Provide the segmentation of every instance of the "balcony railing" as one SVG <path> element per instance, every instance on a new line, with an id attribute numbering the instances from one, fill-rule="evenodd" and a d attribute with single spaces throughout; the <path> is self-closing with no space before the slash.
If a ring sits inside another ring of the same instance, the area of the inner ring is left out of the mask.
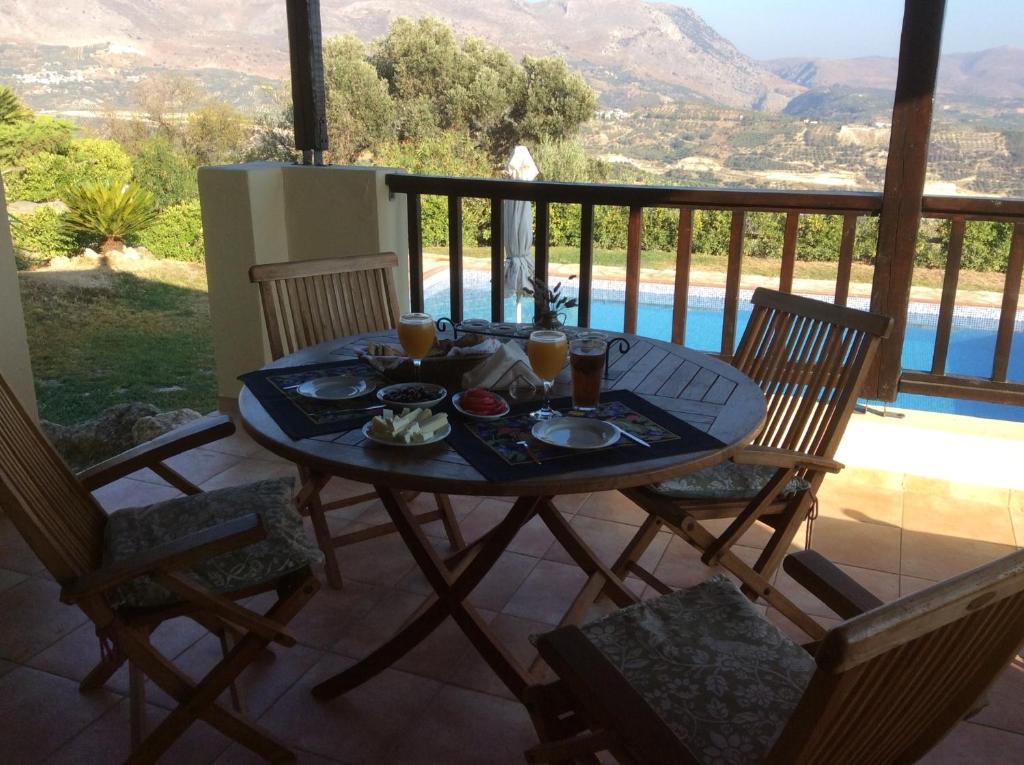
<path id="1" fill-rule="evenodd" d="M 629 208 L 626 252 L 623 332 L 635 333 L 639 310 L 643 209 L 668 208 L 679 210 L 671 341 L 681 344 L 685 336 L 695 210 L 722 210 L 731 212 L 720 355 L 729 359 L 735 348 L 746 216 L 754 211 L 785 214 L 778 289 L 792 292 L 800 216 L 841 215 L 843 222 L 833 300 L 845 305 L 848 301 L 858 219 L 881 214 L 882 193 L 706 189 L 669 187 L 539 182 L 390 174 L 385 178 L 391 192 L 407 195 L 411 304 L 414 310 L 423 310 L 424 298 L 421 196 L 430 194 L 447 198 L 448 210 L 451 319 L 462 320 L 463 286 L 462 200 L 470 197 L 490 201 L 491 283 L 491 319 L 504 320 L 502 200 L 528 200 L 536 205 L 535 238 L 536 274 L 547 280 L 549 260 L 549 205 L 556 203 L 580 205 L 579 326 L 590 326 L 595 205 Z M 1024 260 L 1024 200 L 926 196 L 921 207 L 924 217 L 952 220 L 931 368 L 927 371 L 901 370 L 899 390 L 904 392 L 1024 405 L 1024 381 L 1007 380 Z M 970 221 L 996 221 L 1014 225 L 990 376 L 973 378 L 946 372 L 966 224 Z"/>

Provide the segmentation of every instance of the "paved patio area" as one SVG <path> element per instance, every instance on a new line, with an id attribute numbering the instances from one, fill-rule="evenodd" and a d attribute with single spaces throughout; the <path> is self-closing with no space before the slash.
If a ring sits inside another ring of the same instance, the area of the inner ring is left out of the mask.
<path id="1" fill-rule="evenodd" d="M 428 589 L 398 537 L 388 536 L 346 550 L 340 562 L 347 584 L 343 591 L 322 590 L 292 626 L 301 644 L 257 665 L 243 676 L 250 713 L 300 751 L 300 761 L 312 763 L 522 763 L 522 751 L 535 741 L 530 721 L 450 621 L 401 663 L 346 696 L 323 705 L 309 694 L 310 686 L 367 654 L 419 606 Z M 842 475 L 828 478 L 820 494 L 821 516 L 814 527 L 813 546 L 887 601 L 1024 546 L 1024 491 L 1020 490 L 1020 425 L 972 425 L 940 437 L 933 417 L 896 423 L 864 414 L 853 421 L 841 458 L 851 465 Z M 0 735 L 5 763 L 115 763 L 128 755 L 127 673 L 122 669 L 102 692 L 82 696 L 76 685 L 99 656 L 92 627 L 77 609 L 59 604 L 57 587 L 4 517 L 0 516 L 0 612 L 6 616 L 0 635 Z M 585 578 L 536 519 L 521 532 L 499 564 L 473 595 L 473 601 L 524 662 L 533 658 L 527 637 L 554 624 Z M 925 761 L 932 763 L 1016 763 L 1024 761 L 1024 659 L 1018 659 L 1000 678 L 984 711 L 958 727 Z M 293 473 L 292 467 L 240 434 L 177 458 L 171 464 L 207 489 Z M 561 497 L 559 507 L 600 554 L 612 558 L 643 518 L 639 510 L 615 493 Z M 198 674 L 218 658 L 218 643 L 192 623 L 180 620 L 164 625 L 154 636 L 164 653 Z M 167 763 L 236 763 L 255 759 L 200 722 L 168 753 Z M 677 587 L 694 583 L 710 573 L 686 546 L 663 533 L 647 557 L 659 576 Z M 177 494 L 152 473 L 138 473 L 96 493 L 107 510 L 167 499 Z M 504 499 L 455 498 L 467 537 L 473 538 L 501 518 L 509 505 Z M 917 427 L 919 449 L 931 447 L 939 456 L 924 463 L 905 461 L 921 474 L 884 471 L 862 466 L 893 464 L 892 447 Z M 1007 466 L 984 473 L 987 485 L 965 483 L 964 450 L 981 445 Z M 332 525 L 356 529 L 384 517 L 379 505 L 369 504 L 335 513 Z M 827 625 L 835 616 L 781 576 L 778 585 Z M 151 689 L 151 721 L 166 713 L 170 699 Z M 355 487 L 336 480 L 331 490 L 343 494 Z M 427 529 L 441 547 L 445 544 L 440 527 Z M 930 475 L 958 478 L 955 484 Z"/>

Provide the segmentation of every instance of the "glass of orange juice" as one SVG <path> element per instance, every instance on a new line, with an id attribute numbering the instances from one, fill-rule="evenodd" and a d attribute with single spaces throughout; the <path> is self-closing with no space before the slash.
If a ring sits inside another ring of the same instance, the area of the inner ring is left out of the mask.
<path id="1" fill-rule="evenodd" d="M 433 319 L 429 314 L 421 313 L 408 313 L 400 316 L 398 327 L 398 334 L 399 340 L 405 352 L 412 360 L 414 365 L 416 379 L 420 379 L 422 359 L 428 354 L 433 345 L 435 338 L 435 327 Z"/>
<path id="2" fill-rule="evenodd" d="M 531 333 L 528 343 L 527 351 L 532 370 L 542 379 L 544 394 L 544 405 L 530 415 L 536 419 L 548 419 L 561 416 L 561 414 L 550 407 L 550 390 L 556 377 L 565 365 L 567 358 L 568 346 L 567 337 L 563 332 L 551 330 L 539 330 Z"/>

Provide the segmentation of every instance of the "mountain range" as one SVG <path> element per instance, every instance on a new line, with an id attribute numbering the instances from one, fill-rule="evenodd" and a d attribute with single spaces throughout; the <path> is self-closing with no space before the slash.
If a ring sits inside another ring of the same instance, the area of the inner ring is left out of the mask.
<path id="1" fill-rule="evenodd" d="M 701 100 L 731 107 L 777 112 L 806 91 L 838 85 L 891 90 L 895 77 L 895 59 L 784 59 L 760 63 L 743 54 L 690 9 L 670 4 L 624 0 L 403 0 L 331 0 L 321 5 L 324 35 L 353 34 L 367 41 L 384 34 L 395 17 L 435 17 L 450 25 L 459 36 L 475 35 L 516 55 L 560 55 L 585 76 L 606 106 L 629 109 L 683 100 Z M 118 100 L 118 86 L 125 90 L 125 69 L 139 74 L 161 69 L 194 72 L 206 81 L 231 83 L 233 100 L 245 101 L 247 88 L 255 93 L 264 83 L 286 79 L 288 62 L 285 5 L 281 0 L 152 0 L 132 4 L 119 0 L 4 0 L 0 14 L 0 77 L 23 81 L 27 99 L 61 81 L 61 74 L 48 72 L 46 59 L 59 59 L 65 68 L 79 59 L 83 74 L 72 79 L 94 85 L 107 79 L 110 87 L 64 88 L 57 103 L 46 103 L 44 108 L 90 110 L 102 98 Z M 1024 100 L 1024 51 L 1010 47 L 977 53 L 946 56 L 943 63 L 943 87 L 960 96 Z"/>

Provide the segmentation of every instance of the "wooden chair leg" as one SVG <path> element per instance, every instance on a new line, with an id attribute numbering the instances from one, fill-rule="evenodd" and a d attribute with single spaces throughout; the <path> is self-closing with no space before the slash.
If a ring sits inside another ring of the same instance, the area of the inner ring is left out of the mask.
<path id="1" fill-rule="evenodd" d="M 102 688 L 118 669 L 125 663 L 126 659 L 120 651 L 115 649 L 112 655 L 104 656 L 97 665 L 93 668 L 79 684 L 80 691 L 87 692 Z"/>
<path id="2" fill-rule="evenodd" d="M 324 565 L 325 577 L 329 585 L 335 589 L 342 589 L 343 582 L 338 561 L 324 508 L 320 498 L 320 489 L 326 482 L 326 477 L 317 474 L 304 467 L 299 467 L 300 475 L 305 485 L 303 491 L 312 486 L 316 489 L 309 492 L 307 507 L 313 526 L 315 539 L 325 558 Z"/>
<path id="3" fill-rule="evenodd" d="M 219 631 L 218 638 L 221 646 L 222 658 L 226 658 L 230 652 L 240 639 L 240 636 L 231 627 L 224 627 Z M 229 690 L 232 706 L 235 711 L 244 714 L 246 713 L 243 695 L 236 679 L 232 681 L 229 686 Z"/>
<path id="4" fill-rule="evenodd" d="M 147 724 L 147 715 L 145 695 L 145 676 L 141 670 L 135 662 L 129 662 L 129 695 L 130 729 L 132 752 L 138 751 L 146 736 Z"/>
<path id="5" fill-rule="evenodd" d="M 457 550 L 465 547 L 465 541 L 462 534 L 448 495 L 444 494 L 434 494 L 437 507 L 441 514 L 441 520 L 445 530 L 446 535 L 452 547 Z"/>
<path id="6" fill-rule="evenodd" d="M 250 631 L 245 634 L 225 659 L 220 662 L 197 684 L 152 646 L 144 632 L 138 629 L 121 625 L 117 637 L 122 649 L 144 673 L 180 704 L 142 742 L 128 761 L 135 763 L 154 763 L 196 719 L 203 719 L 226 735 L 257 754 L 273 762 L 293 762 L 295 757 L 288 747 L 259 726 L 217 703 L 217 698 L 246 667 L 259 656 L 269 642 L 267 638 Z M 267 613 L 266 618 L 285 626 L 320 588 L 314 576 L 308 574 L 300 578 L 294 577 L 288 587 L 281 590 L 279 599 Z"/>

